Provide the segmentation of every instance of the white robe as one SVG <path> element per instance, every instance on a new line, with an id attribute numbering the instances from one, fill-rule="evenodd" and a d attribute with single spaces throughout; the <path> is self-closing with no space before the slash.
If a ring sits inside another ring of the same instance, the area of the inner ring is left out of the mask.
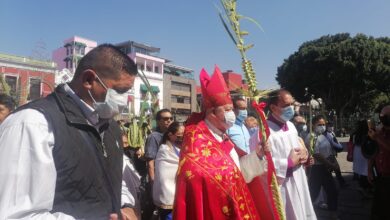
<path id="1" fill-rule="evenodd" d="M 288 165 L 288 157 L 292 149 L 300 146 L 297 132 L 294 125 L 290 122 L 287 121 L 288 131 L 284 131 L 277 125 L 271 121 L 267 121 L 270 129 L 270 135 L 269 140 L 272 150 L 272 155 L 276 171 L 278 182 L 280 186 L 283 200 L 286 211 L 286 220 L 317 220 L 311 200 L 306 174 L 303 166 L 295 167 L 291 177 L 286 177 Z"/>
<path id="2" fill-rule="evenodd" d="M 179 161 L 179 157 L 173 148 L 175 146 L 165 144 L 161 144 L 159 148 L 155 161 L 155 178 L 153 186 L 153 200 L 155 205 L 161 208 L 168 209 L 172 209 L 174 201 L 176 185 L 176 175 L 178 167 Z M 180 149 L 176 148 L 179 153 Z"/>

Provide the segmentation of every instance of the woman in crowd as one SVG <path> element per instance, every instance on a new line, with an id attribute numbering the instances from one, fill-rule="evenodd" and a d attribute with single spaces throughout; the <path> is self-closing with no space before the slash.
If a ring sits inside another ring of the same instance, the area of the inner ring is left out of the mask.
<path id="1" fill-rule="evenodd" d="M 332 176 L 332 171 L 338 168 L 331 157 L 333 156 L 331 143 L 328 140 L 324 135 L 326 130 L 326 125 L 325 118 L 320 115 L 313 118 L 313 127 L 315 132 L 314 147 L 314 151 L 313 156 L 315 160 L 314 164 L 311 169 L 309 180 L 309 187 L 312 200 L 313 202 L 319 194 L 321 187 L 322 186 L 325 191 L 327 199 L 328 204 L 328 208 L 331 213 L 333 217 L 337 218 L 337 209 L 338 193 L 335 182 Z"/>
<path id="2" fill-rule="evenodd" d="M 155 204 L 159 209 L 160 220 L 164 220 L 171 219 L 171 214 L 173 206 L 175 194 L 175 190 L 176 186 L 175 181 L 176 173 L 178 168 L 180 149 L 181 148 L 184 130 L 184 126 L 177 122 L 173 122 L 168 128 L 168 130 L 164 133 L 161 144 L 158 151 L 155 161 L 155 178 L 153 186 L 153 200 Z"/>
<path id="3" fill-rule="evenodd" d="M 362 188 L 358 190 L 366 197 L 370 197 L 369 193 L 370 189 L 370 185 L 367 178 L 368 172 L 368 161 L 363 155 L 362 151 L 362 147 L 364 143 L 368 137 L 368 125 L 366 120 L 362 120 L 358 122 L 357 127 L 355 132 L 351 135 L 350 140 L 353 145 L 353 170 L 354 174 L 356 174 L 359 181 L 359 186 Z"/>

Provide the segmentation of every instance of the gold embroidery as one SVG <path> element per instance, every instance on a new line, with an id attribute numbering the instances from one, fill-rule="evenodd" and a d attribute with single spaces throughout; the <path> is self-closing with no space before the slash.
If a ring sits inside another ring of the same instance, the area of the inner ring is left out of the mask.
<path id="1" fill-rule="evenodd" d="M 186 177 L 189 179 L 191 179 L 193 176 L 192 172 L 189 170 L 188 170 L 184 173 L 186 173 Z"/>
<path id="2" fill-rule="evenodd" d="M 243 210 L 245 209 L 245 204 L 241 203 L 240 205 L 240 209 Z"/>
<path id="3" fill-rule="evenodd" d="M 244 219 L 249 219 L 251 217 L 247 214 L 245 214 L 244 217 Z"/>
<path id="4" fill-rule="evenodd" d="M 224 214 L 229 216 L 230 215 L 229 210 L 230 209 L 226 206 L 223 206 L 222 209 L 222 211 Z"/>
<path id="5" fill-rule="evenodd" d="M 208 157 L 211 155 L 211 152 L 209 148 L 205 148 L 201 151 L 203 156 Z"/>
<path id="6" fill-rule="evenodd" d="M 179 161 L 179 164 L 177 174 L 178 176 L 180 174 L 182 167 L 186 161 L 186 159 L 184 156 L 183 159 Z"/>
<path id="7" fill-rule="evenodd" d="M 187 153 L 187 156 L 192 157 L 196 157 L 196 154 L 192 153 Z"/>
<path id="8" fill-rule="evenodd" d="M 218 181 L 222 181 L 222 176 L 220 174 L 216 174 L 218 175 L 215 175 L 215 177 Z"/>

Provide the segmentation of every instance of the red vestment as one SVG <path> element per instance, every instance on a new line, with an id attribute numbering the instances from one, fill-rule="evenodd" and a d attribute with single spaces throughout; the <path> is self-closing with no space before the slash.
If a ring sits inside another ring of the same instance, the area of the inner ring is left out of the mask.
<path id="1" fill-rule="evenodd" d="M 239 169 L 231 158 L 229 154 L 234 145 L 228 138 L 220 144 L 215 138 L 203 120 L 197 124 L 187 126 L 185 130 L 184 139 L 179 166 L 176 187 L 176 192 L 173 219 L 182 220 L 208 220 L 212 220 L 229 219 L 233 220 L 248 219 L 260 219 L 253 201 L 251 194 Z"/>

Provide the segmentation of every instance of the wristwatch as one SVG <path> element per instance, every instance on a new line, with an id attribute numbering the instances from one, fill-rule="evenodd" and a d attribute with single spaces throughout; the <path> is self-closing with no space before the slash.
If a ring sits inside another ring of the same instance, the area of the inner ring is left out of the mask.
<path id="1" fill-rule="evenodd" d="M 134 205 L 133 205 L 129 203 L 124 203 L 124 206 L 123 204 L 121 208 L 134 208 Z"/>

